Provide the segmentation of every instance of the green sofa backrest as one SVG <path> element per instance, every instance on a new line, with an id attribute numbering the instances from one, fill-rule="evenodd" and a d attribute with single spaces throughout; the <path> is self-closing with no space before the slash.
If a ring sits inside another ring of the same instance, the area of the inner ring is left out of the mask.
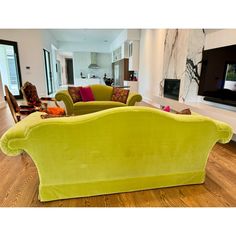
<path id="1" fill-rule="evenodd" d="M 2 137 L 0 141 L 0 146 L 5 155 L 16 156 L 24 150 L 31 156 L 38 170 L 40 182 L 39 194 L 42 201 L 103 194 L 161 187 L 201 183 L 204 181 L 206 164 L 209 153 L 216 142 L 226 143 L 232 138 L 232 130 L 229 125 L 200 115 L 180 115 L 169 113 L 152 108 L 144 107 L 120 107 L 106 110 L 86 115 L 61 118 L 41 119 L 39 112 L 31 114 L 8 130 Z"/>
<path id="2" fill-rule="evenodd" d="M 95 99 L 95 101 L 110 101 L 111 99 L 113 88 L 109 86 L 101 85 L 97 84 L 95 85 L 90 85 L 91 88 L 93 92 Z"/>

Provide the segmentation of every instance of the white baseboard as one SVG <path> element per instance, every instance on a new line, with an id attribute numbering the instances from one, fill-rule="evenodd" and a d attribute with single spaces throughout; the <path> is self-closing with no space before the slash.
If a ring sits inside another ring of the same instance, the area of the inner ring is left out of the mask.
<path id="1" fill-rule="evenodd" d="M 142 100 L 147 103 L 150 103 L 151 101 L 152 100 L 146 97 L 142 97 Z"/>

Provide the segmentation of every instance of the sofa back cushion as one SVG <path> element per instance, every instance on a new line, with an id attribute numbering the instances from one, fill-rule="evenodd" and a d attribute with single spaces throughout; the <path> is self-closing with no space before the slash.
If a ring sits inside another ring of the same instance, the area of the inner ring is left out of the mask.
<path id="1" fill-rule="evenodd" d="M 80 94 L 82 98 L 83 103 L 84 102 L 88 101 L 92 101 L 96 100 L 94 98 L 93 92 L 91 88 L 92 87 L 87 86 L 89 87 L 80 87 Z"/>
<path id="2" fill-rule="evenodd" d="M 98 84 L 94 85 L 90 85 L 90 86 L 92 90 L 94 95 L 95 101 L 111 101 L 111 99 L 113 88 L 109 86 Z"/>

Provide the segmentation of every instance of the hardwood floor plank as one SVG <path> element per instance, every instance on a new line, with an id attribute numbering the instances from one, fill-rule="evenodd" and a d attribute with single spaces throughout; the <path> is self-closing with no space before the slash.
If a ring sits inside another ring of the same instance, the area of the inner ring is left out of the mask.
<path id="1" fill-rule="evenodd" d="M 210 174 L 207 174 L 204 186 L 212 194 L 225 206 L 236 206 L 236 198 L 235 198 L 222 187 L 218 184 L 217 185 L 217 181 L 214 181 L 214 177 L 212 180 L 211 176 L 208 175 Z"/>

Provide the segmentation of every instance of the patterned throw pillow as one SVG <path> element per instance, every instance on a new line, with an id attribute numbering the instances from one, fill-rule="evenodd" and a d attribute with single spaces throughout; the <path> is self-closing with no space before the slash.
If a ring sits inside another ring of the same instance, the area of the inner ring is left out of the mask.
<path id="1" fill-rule="evenodd" d="M 41 104 L 41 102 L 38 96 L 36 87 L 32 84 L 30 82 L 26 82 L 24 86 L 24 91 L 26 98 L 27 102 L 29 105 L 40 106 Z"/>
<path id="2" fill-rule="evenodd" d="M 70 87 L 69 85 L 68 90 L 68 91 L 74 103 L 82 101 L 82 98 L 80 92 L 80 88 L 82 87 Z"/>
<path id="3" fill-rule="evenodd" d="M 114 101 L 121 102 L 126 104 L 128 98 L 129 92 L 130 91 L 126 89 L 113 87 L 113 91 L 111 100 Z"/>
<path id="4" fill-rule="evenodd" d="M 188 107 L 187 109 L 184 109 L 179 112 L 176 112 L 176 114 L 190 115 L 191 115 L 191 111 Z"/>

